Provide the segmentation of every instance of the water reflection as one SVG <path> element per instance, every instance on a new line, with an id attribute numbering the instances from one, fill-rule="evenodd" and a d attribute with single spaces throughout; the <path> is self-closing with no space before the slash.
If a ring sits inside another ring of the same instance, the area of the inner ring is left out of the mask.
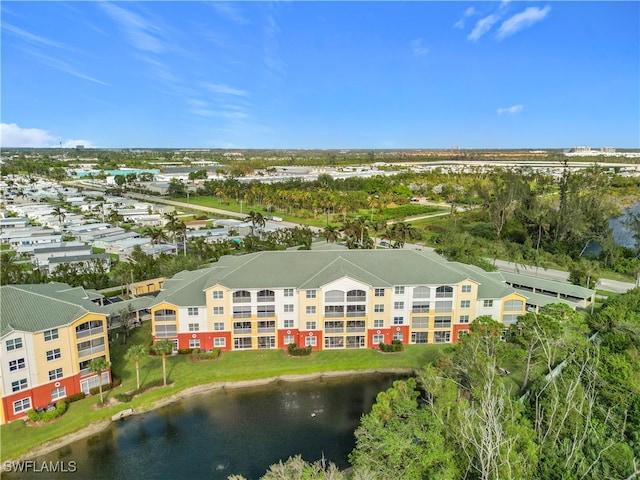
<path id="1" fill-rule="evenodd" d="M 191 478 L 225 479 L 232 474 L 240 474 L 249 479 L 257 479 L 265 473 L 269 465 L 299 453 L 310 462 L 323 457 L 343 468 L 348 467 L 347 456 L 355 444 L 353 433 L 362 414 L 370 410 L 377 394 L 388 387 L 399 376 L 383 375 L 367 375 L 347 378 L 317 379 L 310 382 L 292 383 L 282 382 L 248 389 L 222 390 L 196 396 L 150 413 L 127 418 L 100 433 L 37 459 L 37 463 L 45 461 L 77 462 L 77 478 L 109 479 L 118 478 L 152 479 Z M 8 473 L 2 478 L 44 478 L 41 473 Z M 48 473 L 45 478 L 65 478 L 70 474 Z"/>

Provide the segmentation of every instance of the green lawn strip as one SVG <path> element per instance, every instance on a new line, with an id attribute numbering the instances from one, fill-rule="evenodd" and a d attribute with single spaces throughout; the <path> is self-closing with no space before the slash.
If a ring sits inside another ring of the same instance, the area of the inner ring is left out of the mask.
<path id="1" fill-rule="evenodd" d="M 437 359 L 445 345 L 405 345 L 405 351 L 395 354 L 384 354 L 372 349 L 344 350 L 314 352 L 311 356 L 299 358 L 288 357 L 283 350 L 262 350 L 238 352 L 224 352 L 219 359 L 214 361 L 192 362 L 189 355 L 179 355 L 167 357 L 167 369 L 170 385 L 149 390 L 137 396 L 130 402 L 96 409 L 95 405 L 100 401 L 98 395 L 70 404 L 67 413 L 57 420 L 49 424 L 30 428 L 22 421 L 16 421 L 1 427 L 1 460 L 15 458 L 46 442 L 81 429 L 92 423 L 110 419 L 112 415 L 127 408 L 142 411 L 152 408 L 159 402 L 189 387 L 218 382 L 232 382 L 281 376 L 333 371 L 392 368 L 419 368 Z M 111 344 L 111 353 L 113 372 L 122 379 L 122 386 L 105 393 L 105 401 L 119 394 L 136 389 L 136 377 L 134 364 L 123 360 L 124 353 L 132 345 L 138 343 L 149 345 L 149 323 L 134 330 L 126 345 L 116 342 Z M 142 385 L 162 379 L 162 361 L 160 356 L 147 356 L 140 361 L 140 376 Z"/>

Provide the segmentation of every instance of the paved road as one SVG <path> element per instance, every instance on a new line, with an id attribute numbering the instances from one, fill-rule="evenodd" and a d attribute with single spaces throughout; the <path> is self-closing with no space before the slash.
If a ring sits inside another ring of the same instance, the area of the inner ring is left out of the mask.
<path id="1" fill-rule="evenodd" d="M 495 264 L 498 270 L 518 273 L 535 276 L 546 279 L 568 282 L 569 272 L 550 269 L 536 268 L 535 266 L 517 265 L 509 261 L 496 260 Z M 155 196 L 133 193 L 127 193 L 124 195 L 134 198 L 151 202 L 164 204 L 232 217 L 244 219 L 247 215 L 243 213 L 235 212 L 166 199 Z M 635 288 L 637 284 L 601 278 L 597 286 L 598 289 L 619 293 L 624 293 L 629 290 Z M 420 245 L 406 243 L 405 248 L 433 251 L 433 248 Z M 301 226 L 298 223 L 284 222 L 277 222 L 278 225 L 289 227 Z M 309 227 L 316 233 L 322 231 L 322 228 L 316 227 Z M 448 215 L 449 212 L 433 214 L 428 216 Z"/>

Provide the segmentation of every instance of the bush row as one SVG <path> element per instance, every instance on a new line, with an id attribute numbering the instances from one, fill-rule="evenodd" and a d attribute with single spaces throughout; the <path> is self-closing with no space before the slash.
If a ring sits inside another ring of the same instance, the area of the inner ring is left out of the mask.
<path id="1" fill-rule="evenodd" d="M 83 392 L 77 392 L 77 393 L 70 395 L 65 398 L 65 402 L 68 404 L 84 399 L 87 395 Z"/>
<path id="2" fill-rule="evenodd" d="M 64 401 L 58 401 L 55 410 L 39 413 L 32 409 L 27 412 L 28 417 L 30 421 L 35 422 L 48 422 L 62 415 L 66 412 L 67 408 L 67 403 Z"/>
<path id="3" fill-rule="evenodd" d="M 403 351 L 403 345 L 401 341 L 399 340 L 393 340 L 391 344 L 386 344 L 382 342 L 379 345 L 380 350 L 384 352 L 398 352 Z"/>
<path id="4" fill-rule="evenodd" d="M 138 389 L 134 390 L 129 393 L 123 393 L 117 394 L 114 398 L 120 402 L 127 403 L 131 401 L 135 396 L 140 394 L 147 390 L 155 387 L 159 387 L 164 385 L 163 379 L 155 379 L 143 385 Z"/>
<path id="5" fill-rule="evenodd" d="M 215 360 L 220 357 L 221 353 L 220 348 L 215 348 L 210 352 L 202 352 L 198 349 L 193 349 L 192 354 L 192 360 L 197 361 Z"/>
<path id="6" fill-rule="evenodd" d="M 288 353 L 293 356 L 306 356 L 310 355 L 312 351 L 312 347 L 311 346 L 303 347 L 298 347 L 296 343 L 292 343 L 288 345 L 287 350 L 288 348 Z"/>

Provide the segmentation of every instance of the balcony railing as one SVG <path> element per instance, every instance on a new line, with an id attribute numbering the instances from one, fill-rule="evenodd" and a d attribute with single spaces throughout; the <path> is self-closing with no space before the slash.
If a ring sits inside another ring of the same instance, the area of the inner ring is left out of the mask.
<path id="1" fill-rule="evenodd" d="M 154 320 L 157 322 L 173 322 L 177 319 L 175 314 L 165 315 L 160 314 L 156 314 L 155 316 L 154 314 Z"/>
<path id="2" fill-rule="evenodd" d="M 175 337 L 177 336 L 177 332 L 176 330 L 172 330 L 160 331 L 156 330 L 155 335 L 156 338 L 170 338 Z"/>
<path id="3" fill-rule="evenodd" d="M 344 318 L 344 312 L 325 312 L 325 318 Z"/>
<path id="4" fill-rule="evenodd" d="M 260 327 L 257 329 L 258 333 L 275 333 L 276 330 L 275 327 Z"/>
<path id="5" fill-rule="evenodd" d="M 257 318 L 275 318 L 276 316 L 275 311 L 271 312 L 262 312 L 258 311 L 257 314 Z"/>
<path id="6" fill-rule="evenodd" d="M 252 333 L 252 329 L 250 328 L 234 328 L 233 331 L 234 334 L 250 334 Z"/>
<path id="7" fill-rule="evenodd" d="M 364 317 L 366 316 L 366 312 L 362 311 L 364 312 L 347 312 L 347 317 Z"/>
<path id="8" fill-rule="evenodd" d="M 251 318 L 251 312 L 234 312 L 233 314 L 233 318 Z"/>
<path id="9" fill-rule="evenodd" d="M 365 330 L 366 330 L 364 326 L 353 326 L 351 327 L 347 327 L 346 330 L 347 333 L 358 333 L 365 332 Z"/>
<path id="10" fill-rule="evenodd" d="M 347 298 L 347 302 L 366 302 L 366 296 L 348 296 Z"/>
<path id="11" fill-rule="evenodd" d="M 275 302 L 275 296 L 258 296 L 257 299 L 258 302 L 261 303 L 271 302 Z"/>
<path id="12" fill-rule="evenodd" d="M 90 329 L 78 331 L 76 333 L 76 337 L 78 338 L 82 338 L 99 334 L 101 334 L 104 332 L 104 328 L 105 327 L 101 326 L 99 327 L 95 327 Z"/>
<path id="13" fill-rule="evenodd" d="M 344 327 L 329 327 L 324 329 L 325 333 L 344 333 Z"/>
<path id="14" fill-rule="evenodd" d="M 100 353 L 105 351 L 105 345 L 103 344 L 83 349 L 78 351 L 78 356 L 79 358 L 83 357 L 97 353 Z"/>

